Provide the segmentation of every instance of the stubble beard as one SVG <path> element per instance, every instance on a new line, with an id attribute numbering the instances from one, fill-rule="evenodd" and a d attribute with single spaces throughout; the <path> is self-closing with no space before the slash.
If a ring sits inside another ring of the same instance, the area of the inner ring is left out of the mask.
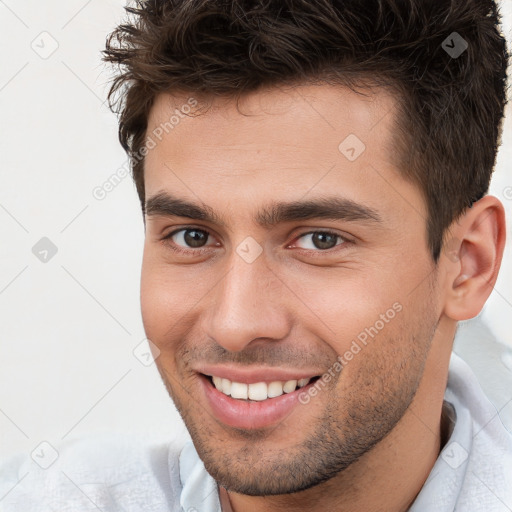
<path id="1" fill-rule="evenodd" d="M 320 416 L 309 416 L 308 424 L 284 420 L 275 430 L 279 429 L 279 438 L 286 438 L 285 429 L 292 429 L 290 437 L 296 437 L 297 430 L 305 431 L 300 443 L 279 447 L 272 440 L 274 429 L 241 430 L 222 426 L 203 409 L 174 381 L 174 389 L 165 371 L 157 365 L 162 379 L 190 434 L 197 452 L 209 474 L 221 485 L 229 491 L 251 496 L 269 496 L 296 493 L 326 482 L 350 466 L 389 434 L 407 411 L 419 386 L 438 321 L 432 317 L 433 308 L 428 311 L 429 305 L 419 315 L 424 314 L 423 321 L 414 331 L 403 327 L 393 338 L 375 338 L 372 343 L 396 346 L 396 352 L 373 350 L 374 346 L 368 346 L 356 356 L 360 362 L 354 379 L 340 393 L 338 380 L 331 381 L 338 385 L 323 388 L 313 400 L 322 400 L 326 404 Z M 342 369 L 339 379 L 345 377 Z"/>

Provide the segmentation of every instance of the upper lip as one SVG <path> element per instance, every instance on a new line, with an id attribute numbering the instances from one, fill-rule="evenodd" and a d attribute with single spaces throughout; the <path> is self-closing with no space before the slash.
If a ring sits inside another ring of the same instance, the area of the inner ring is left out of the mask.
<path id="1" fill-rule="evenodd" d="M 321 375 L 322 372 L 318 372 L 298 369 L 255 366 L 246 367 L 223 365 L 210 365 L 206 364 L 197 368 L 196 371 L 205 375 L 211 376 L 215 376 L 228 379 L 231 381 L 248 384 L 260 382 L 264 382 L 268 383 L 276 381 L 280 381 L 284 382 L 292 380 L 298 380 L 306 378 L 312 378 Z"/>

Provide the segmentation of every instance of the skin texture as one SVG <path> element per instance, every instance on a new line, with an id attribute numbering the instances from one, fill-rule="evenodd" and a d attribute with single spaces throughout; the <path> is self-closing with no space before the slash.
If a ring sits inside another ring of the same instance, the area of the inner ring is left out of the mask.
<path id="1" fill-rule="evenodd" d="M 215 98 L 206 114 L 182 119 L 147 153 L 145 171 L 146 200 L 161 192 L 213 209 L 224 224 L 162 215 L 147 215 L 141 286 L 142 317 L 147 336 L 160 351 L 156 364 L 166 386 L 184 420 L 206 469 L 229 494 L 232 511 L 310 510 L 370 511 L 405 511 L 421 489 L 439 453 L 441 409 L 456 322 L 477 315 L 495 283 L 504 244 L 504 212 L 499 200 L 486 195 L 453 224 L 448 234 L 450 252 L 444 251 L 437 266 L 432 260 L 426 238 L 426 206 L 419 188 L 402 178 L 393 161 L 394 97 L 382 90 L 363 96 L 341 87 L 326 85 L 264 90 L 244 96 L 237 109 L 233 100 Z M 196 370 L 201 363 L 228 363 L 238 367 L 262 366 L 310 370 L 321 376 L 366 328 L 374 325 L 396 303 L 401 309 L 307 404 L 296 407 L 281 423 L 260 429 L 236 429 L 223 424 L 210 412 Z M 272 202 L 309 200 L 336 195 L 377 211 L 381 222 L 315 219 L 286 222 L 268 228 L 253 221 L 258 211 Z M 148 133 L 152 133 L 192 96 L 161 94 L 151 110 Z M 337 147 L 350 134 L 355 134 L 367 147 L 353 162 L 346 158 Z M 166 241 L 164 236 L 183 228 L 207 230 L 203 249 L 188 245 L 182 231 Z M 249 236 L 259 244 L 263 252 L 249 264 L 235 250 Z M 332 249 L 318 248 L 311 233 L 328 229 L 342 237 Z M 174 252 L 173 245 L 190 251 L 186 254 Z"/>

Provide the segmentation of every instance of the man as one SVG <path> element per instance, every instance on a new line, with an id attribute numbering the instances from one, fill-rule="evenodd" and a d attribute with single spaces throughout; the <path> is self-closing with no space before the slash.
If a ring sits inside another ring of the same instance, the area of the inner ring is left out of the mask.
<path id="1" fill-rule="evenodd" d="M 134 452 L 120 466 L 96 472 L 82 461 L 88 454 L 75 448 L 74 458 L 85 464 L 71 479 L 89 499 L 80 498 L 85 510 L 288 511 L 512 511 L 512 439 L 466 364 L 451 351 L 458 322 L 478 315 L 497 278 L 505 241 L 504 209 L 499 200 L 487 194 L 499 138 L 504 107 L 507 54 L 494 1 L 263 1 L 148 1 L 128 10 L 134 16 L 108 37 L 105 60 L 121 65 L 109 98 L 120 108 L 120 141 L 129 154 L 144 216 L 146 234 L 141 284 L 142 318 L 161 376 L 190 433 L 192 442 L 170 449 L 167 463 Z M 55 479 L 51 492 L 66 495 Z M 31 503 L 26 494 L 17 503 Z"/>

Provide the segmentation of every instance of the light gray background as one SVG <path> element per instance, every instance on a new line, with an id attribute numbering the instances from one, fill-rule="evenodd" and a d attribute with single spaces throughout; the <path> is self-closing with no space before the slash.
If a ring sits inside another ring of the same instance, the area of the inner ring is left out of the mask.
<path id="1" fill-rule="evenodd" d="M 1 46 L 0 91 L 1 132 L 0 141 L 0 318 L 0 457 L 19 451 L 32 452 L 43 440 L 57 447 L 61 441 L 102 431 L 119 431 L 157 437 L 184 435 L 184 428 L 153 365 L 145 366 L 145 337 L 140 316 L 139 281 L 144 233 L 138 198 L 129 175 L 101 201 L 92 196 L 94 191 L 127 163 L 117 139 L 117 120 L 104 103 L 108 86 L 108 69 L 99 61 L 106 35 L 124 18 L 123 1 L 108 0 L 70 1 L 0 0 L 0 38 Z M 508 118 L 491 191 L 506 204 L 508 223 L 508 241 L 504 264 L 498 283 L 481 317 L 488 322 L 498 339 L 511 347 L 512 287 L 511 234 L 512 216 L 512 124 Z M 43 237 L 49 238 L 59 251 L 45 264 L 31 250 Z M 511 40 L 512 2 L 508 0 L 501 5 L 505 18 L 504 32 Z M 47 55 L 58 44 L 53 54 Z"/>

